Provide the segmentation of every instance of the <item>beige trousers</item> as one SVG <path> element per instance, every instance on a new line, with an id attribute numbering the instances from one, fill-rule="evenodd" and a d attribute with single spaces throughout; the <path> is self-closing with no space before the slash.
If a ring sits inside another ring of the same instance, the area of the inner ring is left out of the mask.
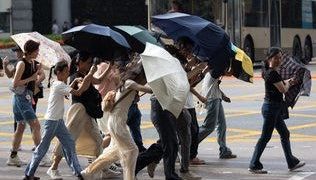
<path id="1" fill-rule="evenodd" d="M 109 132 L 111 136 L 111 143 L 95 161 L 86 168 L 86 173 L 93 174 L 99 172 L 105 166 L 107 166 L 116 161 L 119 156 L 120 160 L 123 168 L 123 174 L 124 180 L 135 180 L 135 172 L 136 162 L 138 154 L 138 149 L 133 139 L 132 138 L 127 126 L 126 121 L 127 117 L 117 117 L 110 114 L 108 122 L 108 126 Z"/>
<path id="2" fill-rule="evenodd" d="M 87 114 L 84 106 L 80 103 L 74 103 L 69 109 L 67 113 L 66 122 L 66 126 L 73 138 L 76 143 L 76 151 L 77 155 L 92 157 L 98 157 L 102 152 L 102 139 L 98 125 L 96 121 Z M 62 156 L 62 150 L 60 142 L 57 142 L 54 152 L 54 156 Z"/>

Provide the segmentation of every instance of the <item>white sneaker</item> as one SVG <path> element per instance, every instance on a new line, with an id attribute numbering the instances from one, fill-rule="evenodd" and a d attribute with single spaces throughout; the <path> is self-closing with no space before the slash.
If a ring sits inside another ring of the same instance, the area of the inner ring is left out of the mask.
<path id="1" fill-rule="evenodd" d="M 103 169 L 101 175 L 102 180 L 104 178 L 113 178 L 121 175 L 123 173 L 115 171 L 114 171 L 110 169 Z"/>
<path id="2" fill-rule="evenodd" d="M 92 174 L 89 174 L 85 171 L 87 170 L 82 170 L 84 171 L 80 171 L 82 172 L 80 173 L 84 180 L 92 180 L 99 179 L 94 176 L 97 176 L 95 175 L 100 173 Z"/>
<path id="3" fill-rule="evenodd" d="M 59 170 L 52 170 L 51 167 L 47 170 L 46 174 L 47 172 L 47 175 L 49 175 L 51 179 L 62 179 L 62 177 L 59 172 Z"/>
<path id="4" fill-rule="evenodd" d="M 123 172 L 123 168 L 122 168 L 118 166 L 114 163 L 110 165 L 109 169 L 116 172 Z"/>
<path id="5" fill-rule="evenodd" d="M 10 156 L 6 163 L 8 166 L 13 166 L 22 167 L 20 166 L 25 165 L 28 163 L 21 161 L 21 160 L 17 154 L 14 158 L 10 158 L 12 157 Z"/>
<path id="6" fill-rule="evenodd" d="M 52 163 L 51 161 L 47 156 L 46 154 L 42 159 L 39 165 L 41 167 L 50 167 Z"/>

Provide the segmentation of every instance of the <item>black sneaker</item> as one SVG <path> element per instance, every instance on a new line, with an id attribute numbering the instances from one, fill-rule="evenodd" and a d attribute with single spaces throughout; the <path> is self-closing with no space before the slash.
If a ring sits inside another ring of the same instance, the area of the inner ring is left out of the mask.
<path id="1" fill-rule="evenodd" d="M 248 171 L 254 174 L 267 174 L 268 172 L 268 171 L 261 169 L 254 169 L 248 168 Z"/>
<path id="2" fill-rule="evenodd" d="M 294 167 L 290 168 L 289 167 L 289 171 L 293 171 L 304 166 L 305 164 L 305 162 L 301 162 L 297 163 Z"/>
<path id="3" fill-rule="evenodd" d="M 230 159 L 238 157 L 237 156 L 237 155 L 230 153 L 225 153 L 223 154 L 222 154 L 218 157 L 221 159 Z"/>
<path id="4" fill-rule="evenodd" d="M 40 178 L 35 176 L 26 176 L 22 179 L 25 180 L 40 180 Z"/>

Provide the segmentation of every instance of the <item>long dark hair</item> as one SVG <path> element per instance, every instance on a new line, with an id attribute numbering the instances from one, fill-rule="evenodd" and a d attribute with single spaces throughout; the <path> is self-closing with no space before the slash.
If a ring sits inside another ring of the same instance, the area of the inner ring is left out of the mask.
<path id="1" fill-rule="evenodd" d="M 70 70 L 70 74 L 69 74 L 70 76 L 77 72 L 77 65 L 78 65 L 81 60 L 81 62 L 85 62 L 91 57 L 92 57 L 90 53 L 82 51 L 80 52 L 77 51 L 72 54 L 69 54 L 73 57 L 71 57 Z"/>
<path id="2" fill-rule="evenodd" d="M 138 83 L 142 83 L 145 79 L 145 73 L 141 62 L 134 62 L 122 73 L 121 74 L 120 82 L 118 86 L 118 88 L 121 92 L 122 91 L 126 81 L 127 80 L 129 79 L 134 81 Z"/>
<path id="3" fill-rule="evenodd" d="M 50 88 L 51 82 L 52 73 L 53 71 L 56 76 L 57 74 L 57 72 L 62 71 L 67 67 L 68 67 L 68 62 L 64 60 L 57 62 L 54 66 L 50 68 L 49 78 L 48 79 L 48 83 L 47 87 Z"/>
<path id="4" fill-rule="evenodd" d="M 269 60 L 270 60 L 275 56 L 281 52 L 282 54 L 282 49 L 278 47 L 270 47 L 267 52 L 266 57 L 267 58 L 263 61 L 262 68 L 262 77 L 264 78 L 266 72 L 269 68 Z"/>
<path id="5" fill-rule="evenodd" d="M 164 46 L 165 50 L 166 50 L 173 56 L 179 60 L 181 64 L 186 64 L 188 62 L 185 55 L 181 53 L 179 49 L 176 46 L 172 45 L 168 45 L 170 44 Z"/>

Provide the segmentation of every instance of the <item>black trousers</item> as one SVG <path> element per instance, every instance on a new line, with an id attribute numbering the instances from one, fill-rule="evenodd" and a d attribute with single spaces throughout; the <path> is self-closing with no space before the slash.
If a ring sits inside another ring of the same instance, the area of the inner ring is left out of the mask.
<path id="1" fill-rule="evenodd" d="M 144 168 L 151 163 L 153 163 L 153 162 L 158 164 L 161 159 L 162 159 L 163 155 L 163 149 L 160 140 L 158 142 L 153 144 L 146 150 L 138 155 L 137 162 L 136 161 L 135 175 Z"/>
<path id="2" fill-rule="evenodd" d="M 190 108 L 192 109 L 188 109 L 189 112 L 191 116 L 191 142 L 190 155 L 190 159 L 192 159 L 196 157 L 198 153 L 199 140 L 198 137 L 199 131 L 199 127 L 197 119 L 196 112 L 195 108 Z"/>
<path id="3" fill-rule="evenodd" d="M 176 128 L 176 118 L 173 114 L 166 110 L 163 110 L 160 104 L 156 98 L 152 97 L 151 100 L 151 118 L 154 125 L 159 135 L 161 141 L 161 145 L 163 150 L 163 156 L 164 172 L 166 180 L 176 180 L 181 179 L 175 172 L 175 162 L 177 157 L 178 147 L 178 142 Z"/>

